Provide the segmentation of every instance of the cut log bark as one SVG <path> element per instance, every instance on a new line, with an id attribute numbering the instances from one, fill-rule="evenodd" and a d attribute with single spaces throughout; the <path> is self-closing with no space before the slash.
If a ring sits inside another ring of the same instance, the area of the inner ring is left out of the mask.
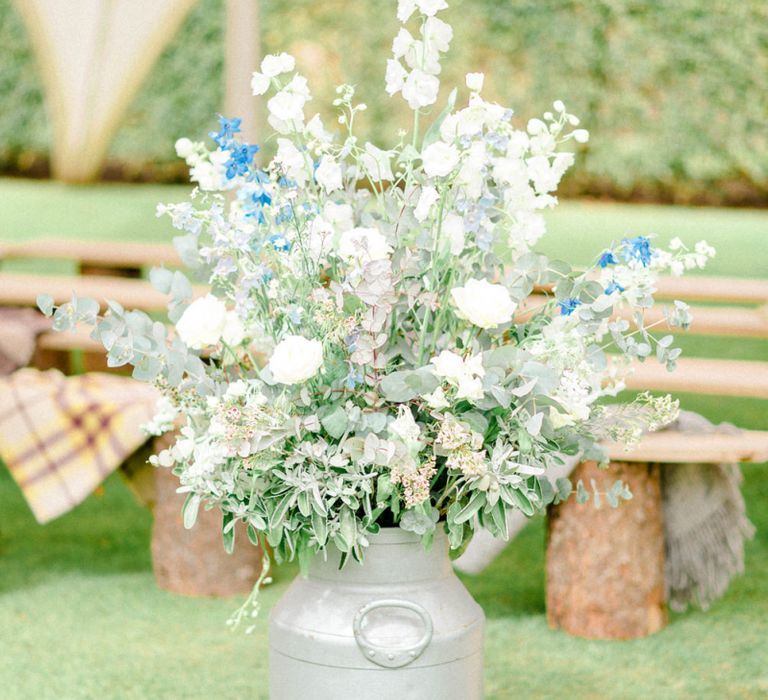
<path id="1" fill-rule="evenodd" d="M 581 479 L 588 486 L 594 478 L 600 491 L 607 491 L 617 478 L 623 480 L 631 490 L 634 499 L 623 502 L 614 510 L 603 499 L 599 510 L 592 501 L 579 505 L 573 497 L 566 502 L 550 508 L 546 562 L 547 582 L 547 616 L 550 626 L 580 637 L 595 639 L 626 639 L 642 637 L 661 630 L 667 623 L 664 578 L 664 537 L 659 465 L 613 462 L 608 470 L 600 470 L 593 461 L 578 465 L 571 476 L 574 483 Z"/>
<path id="2" fill-rule="evenodd" d="M 260 573 L 262 562 L 262 550 L 250 543 L 241 522 L 237 528 L 235 551 L 228 555 L 223 546 L 221 530 L 221 514 L 217 508 L 207 512 L 201 507 L 194 527 L 188 530 L 183 527 L 182 508 L 185 496 L 177 493 L 178 479 L 168 469 L 158 468 L 155 472 L 156 499 L 151 544 L 155 578 L 159 588 L 182 595 L 222 597 L 250 592 Z"/>

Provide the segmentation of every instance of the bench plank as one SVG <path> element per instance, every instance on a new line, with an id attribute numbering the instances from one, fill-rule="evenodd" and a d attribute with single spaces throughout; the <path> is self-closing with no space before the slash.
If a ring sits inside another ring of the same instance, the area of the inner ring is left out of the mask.
<path id="1" fill-rule="evenodd" d="M 154 289 L 149 281 L 108 276 L 83 276 L 77 277 L 12 273 L 0 273 L 0 305 L 35 306 L 37 294 L 49 293 L 57 304 L 70 301 L 73 291 L 80 297 L 91 297 L 101 302 L 104 308 L 104 299 L 116 301 L 128 309 L 139 308 L 145 311 L 165 311 L 167 307 L 168 297 Z M 197 286 L 193 289 L 195 297 L 204 295 L 207 291 L 207 287 Z"/>
<path id="2" fill-rule="evenodd" d="M 121 268 L 138 268 L 159 265 L 180 266 L 181 262 L 173 246 L 165 244 L 93 241 L 81 241 L 69 239 L 43 238 L 20 243 L 0 242 L 0 260 L 29 258 L 44 259 L 65 259 L 79 261 L 87 265 Z"/>
<path id="3" fill-rule="evenodd" d="M 634 372 L 625 379 L 627 388 L 635 390 L 647 389 L 660 391 L 697 393 L 709 395 L 746 397 L 768 399 L 768 362 L 683 357 L 678 360 L 676 370 L 671 372 L 652 358 L 643 363 L 634 363 Z"/>
<path id="4" fill-rule="evenodd" d="M 686 301 L 763 305 L 768 303 L 768 280 L 760 279 L 741 279 L 725 277 L 694 276 L 681 277 L 665 276 L 659 278 L 655 297 L 661 299 L 680 299 Z"/>
<path id="5" fill-rule="evenodd" d="M 605 442 L 611 460 L 619 462 L 682 463 L 763 462 L 768 461 L 768 431 L 756 431 L 744 430 L 737 434 L 697 434 L 683 433 L 670 430 L 645 435 L 636 446 L 628 450 L 621 443 Z"/>

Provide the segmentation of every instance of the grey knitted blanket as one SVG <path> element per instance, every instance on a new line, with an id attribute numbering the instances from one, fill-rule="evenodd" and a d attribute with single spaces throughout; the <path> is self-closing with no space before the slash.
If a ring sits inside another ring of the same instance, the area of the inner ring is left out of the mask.
<path id="1" fill-rule="evenodd" d="M 744 541 L 754 535 L 754 528 L 746 516 L 745 504 L 740 490 L 741 474 L 738 464 L 665 464 L 662 470 L 662 491 L 665 528 L 666 569 L 665 573 L 668 604 L 674 610 L 685 610 L 690 604 L 706 609 L 725 592 L 732 578 L 744 570 Z M 699 434 L 716 432 L 739 433 L 738 429 L 728 423 L 715 426 L 698 414 L 682 411 L 679 418 L 670 428 L 684 433 Z"/>
<path id="2" fill-rule="evenodd" d="M 744 570 L 744 542 L 754 534 L 754 528 L 747 518 L 744 501 L 740 490 L 741 474 L 738 464 L 664 464 L 662 471 L 662 490 L 665 531 L 667 599 L 672 610 L 685 610 L 690 604 L 706 609 L 725 592 L 732 578 Z M 459 570 L 474 574 L 479 573 L 505 548 L 507 541 L 495 539 L 485 531 L 478 531 L 467 549 L 454 563 Z M 715 432 L 739 433 L 738 429 L 728 423 L 715 426 L 698 414 L 682 411 L 677 421 L 666 428 L 694 435 Z M 511 540 L 524 526 L 528 519 L 518 511 L 508 516 L 508 528 Z M 571 457 L 550 478 L 566 477 L 579 461 Z"/>

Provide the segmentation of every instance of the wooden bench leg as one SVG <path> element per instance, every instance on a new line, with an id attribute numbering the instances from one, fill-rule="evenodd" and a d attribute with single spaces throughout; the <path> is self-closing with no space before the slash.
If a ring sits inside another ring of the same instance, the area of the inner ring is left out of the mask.
<path id="1" fill-rule="evenodd" d="M 581 478 L 589 491 L 590 480 L 595 479 L 599 490 L 605 492 L 618 478 L 627 483 L 633 495 L 633 500 L 621 502 L 618 508 L 611 508 L 603 497 L 600 509 L 596 509 L 592 500 L 579 505 L 573 496 L 566 502 L 550 508 L 546 562 L 547 587 L 546 594 L 547 616 L 550 626 L 580 637 L 599 639 L 628 639 L 646 636 L 662 629 L 667 623 L 664 572 L 664 529 L 659 466 L 640 463 L 612 463 L 608 470 L 600 470 L 593 461 L 579 464 L 571 475 L 574 484 Z"/>
<path id="2" fill-rule="evenodd" d="M 206 511 L 201 506 L 194 528 L 187 530 L 183 526 L 182 511 L 185 495 L 176 493 L 178 478 L 168 469 L 158 467 L 155 471 L 156 496 L 151 545 L 155 578 L 159 587 L 175 593 L 193 596 L 227 596 L 250 592 L 260 573 L 262 562 L 262 550 L 249 542 L 243 523 L 238 523 L 234 553 L 228 555 L 224 548 L 221 533 L 221 512 L 217 509 Z"/>

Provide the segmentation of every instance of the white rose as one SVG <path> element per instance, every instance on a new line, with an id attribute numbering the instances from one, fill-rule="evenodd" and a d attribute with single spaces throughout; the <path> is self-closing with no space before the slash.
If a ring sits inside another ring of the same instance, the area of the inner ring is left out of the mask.
<path id="1" fill-rule="evenodd" d="M 450 174 L 458 164 L 459 158 L 458 150 L 452 145 L 437 141 L 426 148 L 422 153 L 422 159 L 425 173 L 430 177 L 441 177 Z"/>
<path id="2" fill-rule="evenodd" d="M 254 72 L 250 83 L 253 96 L 263 95 L 269 89 L 271 82 L 270 77 L 262 73 Z"/>
<path id="3" fill-rule="evenodd" d="M 339 240 L 338 253 L 340 257 L 346 260 L 357 260 L 368 262 L 387 258 L 393 250 L 388 244 L 385 237 L 375 228 L 357 227 L 342 233 Z"/>
<path id="4" fill-rule="evenodd" d="M 371 180 L 376 181 L 390 181 L 395 178 L 391 169 L 392 152 L 382 150 L 370 143 L 366 143 L 365 148 L 365 152 L 362 156 L 362 165 Z"/>
<path id="5" fill-rule="evenodd" d="M 439 200 L 439 195 L 436 189 L 430 186 L 422 188 L 418 202 L 414 210 L 414 216 L 419 222 L 423 222 L 428 217 L 433 206 Z"/>
<path id="6" fill-rule="evenodd" d="M 177 140 L 175 144 L 175 150 L 178 157 L 185 159 L 189 158 L 194 152 L 194 144 L 190 139 L 183 137 Z"/>
<path id="7" fill-rule="evenodd" d="M 228 345 L 234 347 L 243 343 L 246 334 L 244 326 L 238 314 L 234 311 L 228 311 L 226 315 L 225 322 L 221 338 Z"/>
<path id="8" fill-rule="evenodd" d="M 437 99 L 439 87 L 439 81 L 437 77 L 428 74 L 416 68 L 408 75 L 402 88 L 402 93 L 403 97 L 408 103 L 410 108 L 414 110 L 434 104 Z"/>
<path id="9" fill-rule="evenodd" d="M 480 72 L 473 73 L 468 73 L 465 78 L 466 82 L 466 86 L 471 90 L 475 92 L 480 92 L 482 89 L 484 81 L 484 73 Z"/>
<path id="10" fill-rule="evenodd" d="M 265 56 L 261 64 L 261 72 L 270 78 L 294 70 L 295 66 L 295 59 L 290 55 L 286 53 L 282 53 L 278 55 L 274 54 Z"/>
<path id="11" fill-rule="evenodd" d="M 322 157 L 319 165 L 315 172 L 315 177 L 318 183 L 328 193 L 338 190 L 342 188 L 342 172 L 338 163 L 328 155 Z"/>
<path id="12" fill-rule="evenodd" d="M 189 305 L 176 324 L 176 330 L 183 343 L 190 349 L 200 349 L 204 347 L 217 344 L 221 338 L 227 322 L 227 310 L 224 302 L 209 294 L 196 300 Z"/>
<path id="13" fill-rule="evenodd" d="M 314 339 L 310 340 L 298 335 L 288 335 L 275 348 L 269 361 L 268 367 L 275 381 L 279 383 L 291 385 L 303 382 L 315 375 L 323 364 L 323 351 L 321 342 Z"/>
<path id="14" fill-rule="evenodd" d="M 458 309 L 458 315 L 475 325 L 485 329 L 492 328 L 512 320 L 516 305 L 511 299 L 508 291 L 503 285 L 490 283 L 486 280 L 469 279 L 464 287 L 456 287 L 451 290 L 452 298 Z"/>

